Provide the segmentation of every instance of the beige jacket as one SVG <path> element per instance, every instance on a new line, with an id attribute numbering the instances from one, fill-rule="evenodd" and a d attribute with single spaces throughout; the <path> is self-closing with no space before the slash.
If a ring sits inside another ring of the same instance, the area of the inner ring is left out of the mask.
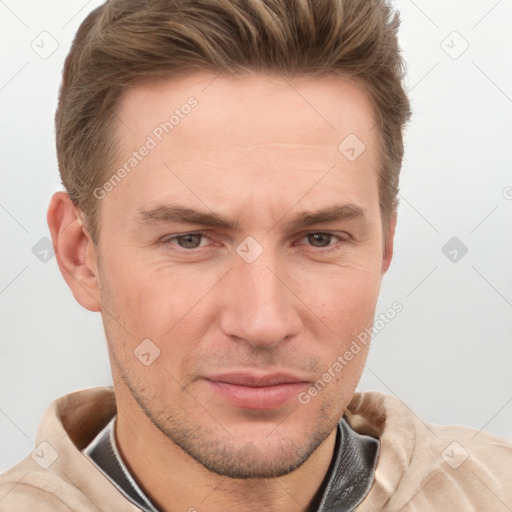
<path id="1" fill-rule="evenodd" d="M 485 433 L 462 427 L 446 427 L 426 424 L 397 398 L 374 392 L 355 394 L 346 414 L 348 421 L 357 432 L 380 438 L 381 448 L 373 486 L 366 498 L 358 508 L 357 512 L 451 512 L 480 511 L 499 512 L 512 511 L 512 443 Z M 39 426 L 35 451 L 0 477 L 0 512 L 135 512 L 140 510 L 126 499 L 81 452 L 115 413 L 115 398 L 112 388 L 94 388 L 69 394 L 52 403 L 47 410 Z"/>

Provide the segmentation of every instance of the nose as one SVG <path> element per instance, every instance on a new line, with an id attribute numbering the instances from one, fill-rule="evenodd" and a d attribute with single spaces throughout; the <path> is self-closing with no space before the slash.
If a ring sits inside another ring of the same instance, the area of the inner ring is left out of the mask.
<path id="1" fill-rule="evenodd" d="M 270 349 L 276 346 L 285 338 L 289 339 L 299 333 L 301 328 L 300 308 L 300 302 L 293 292 L 293 286 L 286 272 L 277 270 L 277 266 L 268 258 L 260 257 L 256 262 L 248 263 L 240 259 L 225 280 L 222 292 L 222 303 L 220 307 L 220 327 L 224 334 L 239 341 L 243 340 L 257 349 Z"/>

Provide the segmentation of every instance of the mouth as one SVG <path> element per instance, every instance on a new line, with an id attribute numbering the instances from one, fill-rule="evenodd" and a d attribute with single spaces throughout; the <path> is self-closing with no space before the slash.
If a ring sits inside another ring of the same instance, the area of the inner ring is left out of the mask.
<path id="1" fill-rule="evenodd" d="M 215 394 L 235 407 L 243 409 L 258 410 L 269 410 L 281 408 L 295 398 L 311 384 L 306 381 L 290 374 L 282 373 L 259 375 L 248 373 L 232 373 L 210 376 L 203 379 Z"/>

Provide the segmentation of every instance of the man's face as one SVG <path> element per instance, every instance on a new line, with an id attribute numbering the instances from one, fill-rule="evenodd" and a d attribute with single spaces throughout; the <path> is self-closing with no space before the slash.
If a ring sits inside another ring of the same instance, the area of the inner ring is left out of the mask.
<path id="1" fill-rule="evenodd" d="M 131 89 L 123 96 L 118 113 L 119 164 L 107 178 L 125 164 L 136 149 L 138 154 L 102 200 L 98 255 L 101 302 L 118 400 L 127 389 L 147 416 L 167 437 L 210 470 L 233 477 L 269 477 L 285 474 L 300 466 L 333 432 L 356 388 L 367 354 L 366 345 L 340 370 L 331 369 L 360 332 L 372 325 L 383 269 L 383 237 L 379 207 L 377 171 L 379 165 L 374 115 L 367 96 L 343 78 L 284 79 L 270 76 L 232 77 L 201 74 Z M 319 379 L 325 383 L 309 401 L 299 399 Z M 161 128 L 177 108 L 170 130 Z M 322 377 L 331 367 L 330 383 Z"/>

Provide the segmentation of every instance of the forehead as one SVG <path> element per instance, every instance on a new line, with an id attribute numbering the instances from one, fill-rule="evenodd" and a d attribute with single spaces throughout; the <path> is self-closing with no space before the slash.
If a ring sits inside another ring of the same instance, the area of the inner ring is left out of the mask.
<path id="1" fill-rule="evenodd" d="M 264 75 L 228 76 L 201 73 L 185 77 L 141 85 L 128 89 L 123 95 L 119 104 L 117 130 L 119 153 L 118 169 L 125 165 L 126 175 L 110 194 L 107 202 L 116 201 L 118 207 L 135 209 L 152 202 L 173 202 L 184 198 L 195 203 L 206 202 L 216 210 L 226 209 L 229 205 L 240 206 L 255 200 L 262 205 L 271 197 L 285 208 L 300 199 L 309 188 L 308 196 L 301 199 L 305 206 L 320 200 L 338 200 L 340 195 L 367 192 L 371 180 L 371 200 L 376 199 L 377 133 L 372 106 L 368 96 L 355 83 L 340 77 L 310 77 L 292 78 Z M 133 156 L 134 151 L 145 155 Z"/>
<path id="2" fill-rule="evenodd" d="M 290 135 L 303 137 L 306 143 L 336 144 L 346 132 L 355 133 L 370 142 L 374 120 L 373 109 L 368 96 L 357 82 L 338 76 L 308 77 L 291 77 L 263 74 L 234 75 L 203 73 L 197 73 L 189 76 L 147 83 L 127 89 L 122 96 L 119 105 L 121 124 L 117 127 L 124 133 L 127 142 L 140 135 L 152 132 L 159 122 L 169 121 L 174 113 L 180 120 L 174 119 L 173 135 L 181 137 L 181 142 L 187 141 L 186 125 L 194 124 L 194 140 L 203 142 L 210 141 L 213 146 L 224 145 L 229 142 L 222 133 L 229 129 L 232 143 L 263 143 L 292 142 Z M 197 106 L 188 110 L 187 105 L 188 100 L 197 102 Z M 180 123 L 189 114 L 192 109 L 194 115 L 185 123 Z M 293 133 L 283 131 L 282 127 L 293 127 Z"/>

